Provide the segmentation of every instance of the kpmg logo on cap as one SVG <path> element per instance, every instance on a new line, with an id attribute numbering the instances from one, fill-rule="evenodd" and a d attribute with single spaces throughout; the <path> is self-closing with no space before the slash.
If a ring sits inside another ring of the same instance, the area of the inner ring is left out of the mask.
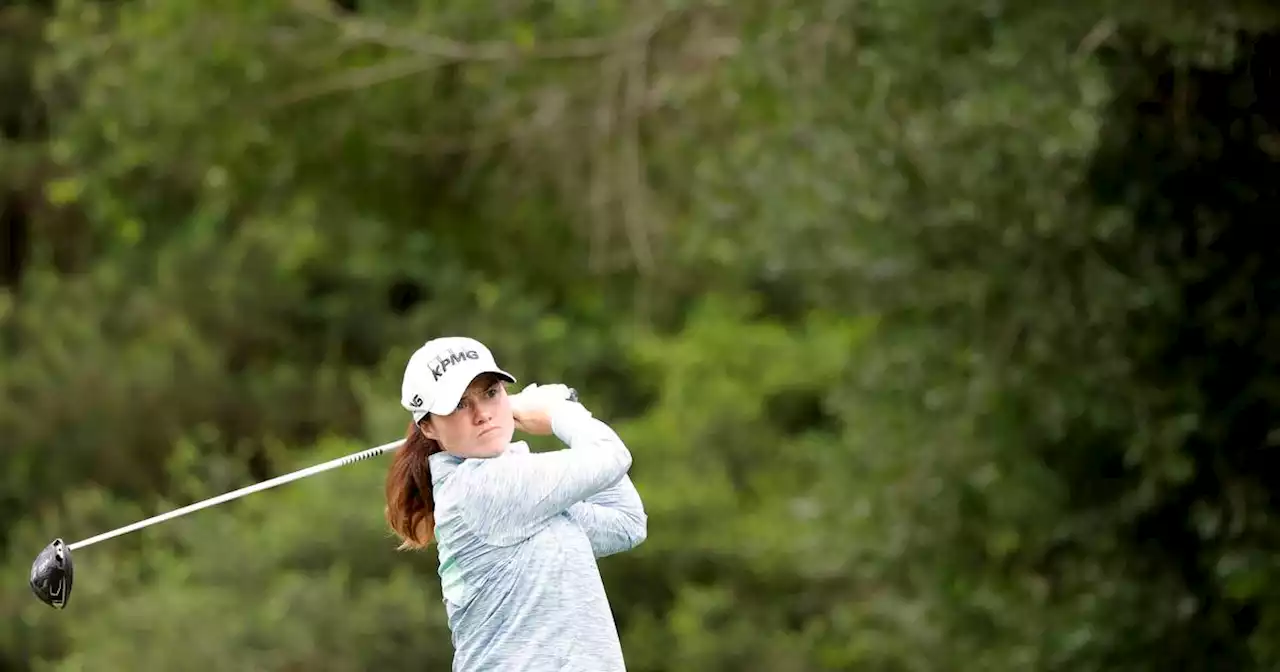
<path id="1" fill-rule="evenodd" d="M 460 353 L 450 350 L 448 353 L 440 355 L 429 367 L 433 375 L 433 381 L 438 381 L 445 373 L 450 366 L 458 364 L 468 360 L 479 360 L 479 356 L 478 352 L 474 350 L 470 350 Z"/>

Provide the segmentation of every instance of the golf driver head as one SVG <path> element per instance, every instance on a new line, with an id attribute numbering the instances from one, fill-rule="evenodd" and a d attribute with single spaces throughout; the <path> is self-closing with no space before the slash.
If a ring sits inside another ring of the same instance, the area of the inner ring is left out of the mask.
<path id="1" fill-rule="evenodd" d="M 45 603 L 56 609 L 63 609 L 68 602 L 73 583 L 73 565 L 70 550 L 62 539 L 56 539 L 40 553 L 32 564 L 30 576 L 30 585 L 35 595 Z"/>

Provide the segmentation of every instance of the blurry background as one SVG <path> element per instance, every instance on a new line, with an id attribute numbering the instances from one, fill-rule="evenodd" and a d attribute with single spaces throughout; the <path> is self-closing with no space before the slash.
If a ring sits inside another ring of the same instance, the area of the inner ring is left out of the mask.
<path id="1" fill-rule="evenodd" d="M 401 437 L 407 418 L 396 403 L 403 362 L 428 337 L 463 333 L 483 339 L 523 381 L 568 382 L 629 441 L 651 524 L 647 543 L 601 564 L 634 672 L 1280 670 L 1280 474 L 1266 456 L 1280 441 L 1277 243 L 1266 243 L 1280 218 L 1280 12 L 1260 2 L 863 0 L 408 1 L 342 0 L 67 0 L 0 3 L 0 616 L 0 669 L 6 672 L 447 670 L 450 652 L 433 553 L 399 554 L 381 516 L 385 458 L 351 466 L 84 549 L 69 610 L 54 613 L 25 584 L 30 561 L 56 535 L 73 541 L 287 471 Z"/>

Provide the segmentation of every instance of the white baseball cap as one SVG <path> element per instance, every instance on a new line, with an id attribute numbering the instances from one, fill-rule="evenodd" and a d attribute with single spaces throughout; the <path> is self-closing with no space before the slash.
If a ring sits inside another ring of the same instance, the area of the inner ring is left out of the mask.
<path id="1" fill-rule="evenodd" d="M 402 383 L 401 405 L 412 414 L 416 423 L 429 413 L 437 415 L 449 415 L 455 410 L 467 388 L 476 377 L 486 373 L 494 373 L 510 383 L 517 382 L 515 377 L 498 367 L 490 350 L 477 340 L 464 337 L 442 337 L 428 341 L 411 356 L 406 366 Z"/>

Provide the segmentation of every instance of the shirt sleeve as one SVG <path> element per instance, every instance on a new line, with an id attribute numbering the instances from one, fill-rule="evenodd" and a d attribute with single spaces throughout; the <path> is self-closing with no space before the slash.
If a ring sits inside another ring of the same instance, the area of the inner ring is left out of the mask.
<path id="1" fill-rule="evenodd" d="M 647 536 L 647 516 L 638 492 L 628 476 L 624 475 L 615 485 L 572 506 L 568 509 L 570 518 L 583 529 L 590 541 L 595 557 L 602 557 L 630 550 L 643 543 Z"/>
<path id="2" fill-rule="evenodd" d="M 572 506 L 609 489 L 625 477 L 632 461 L 630 452 L 618 435 L 606 424 L 596 419 L 581 404 L 565 402 L 552 415 L 552 431 L 568 448 L 550 452 L 513 454 L 480 462 L 466 480 L 467 505 L 464 509 L 468 524 L 488 543 L 501 546 L 515 544 L 533 535 L 552 518 L 565 512 Z"/>

